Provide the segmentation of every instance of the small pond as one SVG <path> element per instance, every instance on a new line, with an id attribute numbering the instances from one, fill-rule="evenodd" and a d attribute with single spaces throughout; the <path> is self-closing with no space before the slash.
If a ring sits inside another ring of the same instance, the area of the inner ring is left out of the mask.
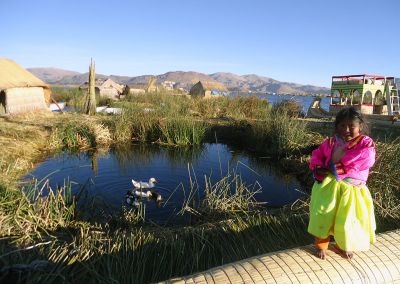
<path id="1" fill-rule="evenodd" d="M 239 175 L 242 181 L 250 188 L 261 191 L 255 195 L 257 201 L 265 202 L 266 206 L 277 207 L 291 203 L 302 196 L 302 190 L 298 181 L 293 177 L 280 173 L 269 159 L 225 144 L 217 143 L 207 143 L 198 148 L 185 148 L 165 147 L 154 145 L 133 144 L 122 148 L 116 148 L 102 152 L 82 152 L 77 154 L 62 152 L 46 160 L 33 170 L 27 178 L 36 177 L 39 181 L 47 176 L 53 189 L 63 185 L 68 179 L 72 184 L 72 190 L 74 194 L 80 193 L 80 201 L 89 200 L 99 209 L 106 211 L 116 212 L 120 211 L 122 206 L 127 206 L 125 196 L 128 190 L 132 189 L 131 179 L 143 181 L 147 181 L 152 177 L 156 178 L 158 182 L 154 190 L 161 194 L 165 202 L 158 208 L 155 202 L 144 199 L 146 220 L 160 224 L 184 222 L 184 217 L 176 214 L 181 208 L 190 191 L 190 177 L 198 182 L 198 188 L 203 189 L 205 176 L 214 183 L 229 175 Z M 201 199 L 202 193 L 200 189 L 198 195 Z"/>

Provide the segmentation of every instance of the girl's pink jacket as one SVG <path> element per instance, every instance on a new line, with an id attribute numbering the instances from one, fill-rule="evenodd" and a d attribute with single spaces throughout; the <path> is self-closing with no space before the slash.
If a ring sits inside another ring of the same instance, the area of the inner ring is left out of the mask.
<path id="1" fill-rule="evenodd" d="M 346 142 L 345 147 L 345 154 L 338 163 L 330 165 L 331 156 L 334 148 L 341 142 L 339 138 L 333 137 L 325 139 L 321 145 L 317 149 L 313 151 L 310 163 L 310 167 L 314 172 L 314 176 L 316 180 L 320 181 L 324 180 L 324 176 L 318 175 L 315 170 L 319 168 L 332 169 L 333 166 L 336 171 L 335 175 L 338 180 L 342 180 L 347 177 L 365 182 L 368 180 L 369 170 L 373 165 L 375 161 L 375 145 L 372 139 L 365 135 L 359 135 L 359 136 L 350 141 Z"/>

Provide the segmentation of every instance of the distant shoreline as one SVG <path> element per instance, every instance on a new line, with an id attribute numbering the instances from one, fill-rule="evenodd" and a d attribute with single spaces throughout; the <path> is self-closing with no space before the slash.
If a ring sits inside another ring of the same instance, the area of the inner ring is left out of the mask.
<path id="1" fill-rule="evenodd" d="M 255 95 L 265 95 L 284 96 L 290 96 L 315 97 L 328 97 L 331 95 L 329 94 L 313 94 L 305 93 L 303 94 L 299 93 L 295 94 L 287 93 L 277 94 L 279 93 L 258 92 L 246 92 L 230 91 L 231 94 L 238 95 L 244 95 L 248 96 Z"/>

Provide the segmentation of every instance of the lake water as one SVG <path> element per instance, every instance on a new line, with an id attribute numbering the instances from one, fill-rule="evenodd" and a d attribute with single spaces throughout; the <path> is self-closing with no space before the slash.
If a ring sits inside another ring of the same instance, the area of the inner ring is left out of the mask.
<path id="1" fill-rule="evenodd" d="M 310 96 L 303 96 L 283 95 L 262 94 L 257 96 L 261 97 L 259 98 L 264 98 L 268 100 L 269 103 L 275 104 L 285 100 L 293 100 L 298 102 L 303 107 L 303 111 L 306 115 L 309 107 L 316 97 Z M 322 97 L 321 102 L 322 109 L 329 110 L 330 98 L 328 97 Z"/>
<path id="2" fill-rule="evenodd" d="M 239 175 L 245 184 L 251 188 L 262 190 L 255 196 L 258 201 L 265 202 L 267 206 L 276 207 L 291 203 L 302 196 L 301 187 L 297 180 L 290 176 L 280 173 L 268 158 L 255 156 L 256 155 L 224 144 L 205 144 L 199 148 L 186 148 L 164 147 L 153 145 L 134 145 L 122 149 L 116 148 L 104 153 L 85 153 L 73 154 L 64 152 L 46 160 L 35 169 L 29 176 L 41 179 L 47 176 L 53 189 L 63 185 L 66 180 L 72 181 L 73 194 L 77 194 L 84 187 L 85 200 L 89 200 L 105 211 L 117 211 L 126 205 L 125 193 L 132 188 L 131 179 L 147 181 L 153 176 L 158 181 L 155 190 L 162 195 L 165 202 L 159 209 L 153 201 L 142 200 L 146 206 L 146 220 L 163 224 L 170 222 L 175 223 L 183 222 L 184 217 L 176 216 L 190 190 L 190 177 L 198 182 L 199 188 L 203 189 L 205 176 L 210 178 L 213 184 L 229 173 Z M 203 194 L 200 190 L 199 197 L 201 198 Z"/>
<path id="3" fill-rule="evenodd" d="M 303 112 L 306 114 L 308 110 L 309 107 L 316 97 L 314 96 L 302 96 L 288 95 L 260 94 L 255 95 L 260 98 L 265 99 L 272 104 L 275 104 L 285 100 L 293 100 L 299 103 L 302 107 Z M 330 98 L 328 97 L 322 97 L 321 100 L 321 105 L 323 109 L 328 110 L 329 110 Z M 234 96 L 237 94 L 233 93 L 230 95 Z M 243 96 L 249 96 L 252 94 L 247 94 Z"/>

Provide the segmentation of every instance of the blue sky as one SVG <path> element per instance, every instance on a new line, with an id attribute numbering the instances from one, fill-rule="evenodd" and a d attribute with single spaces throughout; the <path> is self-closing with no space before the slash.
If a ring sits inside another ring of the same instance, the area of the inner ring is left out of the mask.
<path id="1" fill-rule="evenodd" d="M 0 0 L 1 23 L 0 28 L 0 57 L 10 58 L 25 67 L 54 67 L 86 73 L 91 57 L 95 59 L 97 73 L 132 76 L 151 74 L 160 74 L 170 71 L 193 71 L 205 73 L 230 72 L 240 75 L 253 74 L 270 77 L 282 81 L 323 86 L 329 86 L 332 75 L 365 73 L 400 77 L 400 1 L 394 0 L 367 1 L 293 0 L 256 1 L 196 0 L 123 1 L 87 0 Z"/>

